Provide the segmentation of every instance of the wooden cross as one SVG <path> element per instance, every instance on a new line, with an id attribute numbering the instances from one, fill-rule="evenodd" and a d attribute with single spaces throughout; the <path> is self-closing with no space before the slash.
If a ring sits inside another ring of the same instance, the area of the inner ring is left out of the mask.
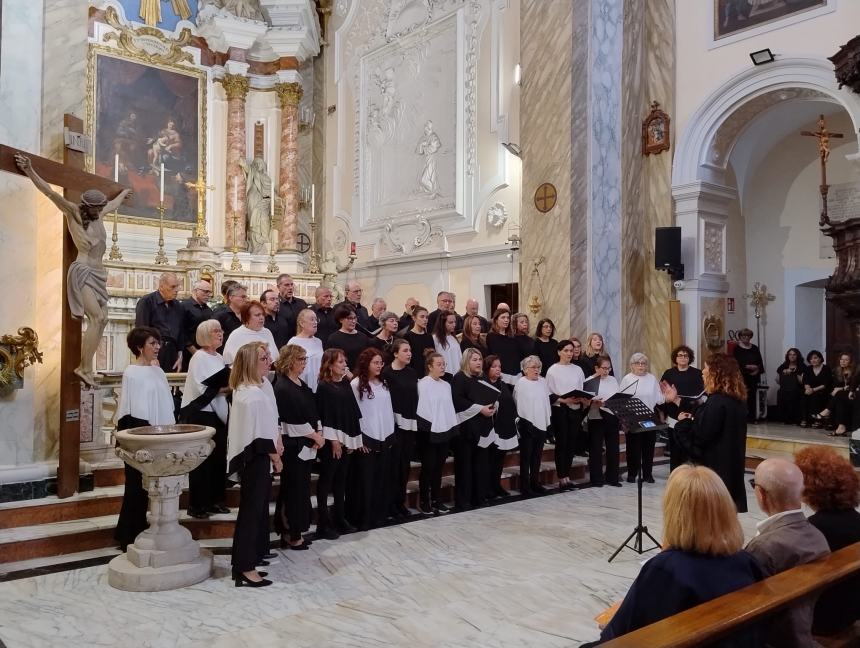
<path id="1" fill-rule="evenodd" d="M 197 191 L 197 198 L 198 206 L 195 232 L 194 236 L 198 238 L 208 237 L 205 226 L 205 205 L 206 191 L 214 190 L 215 186 L 206 185 L 201 177 L 196 183 L 186 182 L 184 186 Z"/>
<path id="2" fill-rule="evenodd" d="M 78 490 L 79 482 L 80 430 L 80 403 L 81 387 L 80 380 L 72 371 L 78 366 L 81 355 L 81 322 L 72 317 L 67 298 L 67 275 L 69 267 L 77 255 L 77 250 L 65 223 L 63 227 L 62 318 L 60 376 L 60 415 L 59 460 L 57 475 L 57 495 L 62 498 L 71 496 Z M 73 202 L 78 202 L 83 191 L 90 189 L 97 189 L 103 192 L 109 199 L 115 197 L 124 189 L 122 185 L 100 176 L 84 172 L 84 153 L 65 148 L 63 164 L 0 144 L 0 171 L 22 175 L 14 158 L 15 153 L 21 153 L 30 158 L 34 170 L 47 182 L 64 188 L 64 197 Z M 64 126 L 75 132 L 83 132 L 83 120 L 67 113 L 64 117 Z"/>
<path id="3" fill-rule="evenodd" d="M 817 131 L 802 131 L 800 135 L 815 137 L 818 139 L 819 154 L 821 166 L 821 178 L 820 191 L 822 198 L 822 208 L 819 225 L 825 225 L 830 223 L 828 212 L 828 202 L 827 202 L 829 187 L 827 183 L 826 166 L 830 153 L 830 139 L 835 138 L 839 139 L 845 136 L 840 133 L 832 133 L 827 130 L 824 114 L 819 116 Z"/>

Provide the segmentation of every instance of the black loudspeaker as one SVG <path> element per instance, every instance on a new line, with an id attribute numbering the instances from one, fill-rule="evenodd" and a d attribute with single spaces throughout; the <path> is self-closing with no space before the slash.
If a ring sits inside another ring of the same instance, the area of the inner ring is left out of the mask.
<path id="1" fill-rule="evenodd" d="M 681 260 L 681 227 L 659 227 L 655 229 L 655 268 L 663 270 L 683 267 Z"/>

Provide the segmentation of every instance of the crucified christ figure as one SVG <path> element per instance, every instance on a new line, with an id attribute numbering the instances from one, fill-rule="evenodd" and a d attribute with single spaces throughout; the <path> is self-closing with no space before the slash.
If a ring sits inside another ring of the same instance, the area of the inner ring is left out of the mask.
<path id="1" fill-rule="evenodd" d="M 106 232 L 102 217 L 115 210 L 132 192 L 128 189 L 124 190 L 111 201 L 100 191 L 91 188 L 82 194 L 80 204 L 76 205 L 52 189 L 33 169 L 29 158 L 17 152 L 15 159 L 20 170 L 29 177 L 39 191 L 51 199 L 64 215 L 66 224 L 79 254 L 68 269 L 67 284 L 68 301 L 72 315 L 78 320 L 86 315 L 87 327 L 82 339 L 81 363 L 73 372 L 88 384 L 94 385 L 93 359 L 108 319 L 107 273 L 103 264 L 103 258 L 106 247 Z"/>

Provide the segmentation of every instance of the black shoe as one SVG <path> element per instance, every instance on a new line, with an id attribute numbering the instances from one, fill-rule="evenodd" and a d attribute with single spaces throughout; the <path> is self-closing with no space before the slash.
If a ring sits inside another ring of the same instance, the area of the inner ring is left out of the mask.
<path id="1" fill-rule="evenodd" d="M 505 489 L 500 486 L 498 486 L 494 491 L 494 495 L 498 497 L 505 498 L 510 497 L 511 493 Z"/>
<path id="2" fill-rule="evenodd" d="M 302 542 L 302 544 L 296 545 L 292 545 L 288 543 L 288 549 L 291 550 L 295 550 L 300 551 L 309 549 L 309 546 L 307 542 Z"/>
<path id="3" fill-rule="evenodd" d="M 334 526 L 338 533 L 342 535 L 352 533 L 356 531 L 356 527 L 355 527 L 345 520 L 341 520 L 336 522 Z"/>
<path id="4" fill-rule="evenodd" d="M 650 476 L 646 478 L 645 479 L 644 481 L 651 484 L 655 483 L 655 479 L 651 476 Z"/>
<path id="5" fill-rule="evenodd" d="M 228 514 L 231 512 L 230 508 L 222 504 L 216 504 L 206 509 L 206 512 L 210 514 Z"/>
<path id="6" fill-rule="evenodd" d="M 265 560 L 269 560 L 274 559 L 278 557 L 278 554 L 277 554 L 273 552 L 269 552 L 264 555 L 261 557 Z"/>
<path id="7" fill-rule="evenodd" d="M 333 529 L 325 528 L 318 528 L 315 533 L 315 539 L 336 540 L 340 537 L 340 534 Z"/>
<path id="8" fill-rule="evenodd" d="M 397 509 L 397 513 L 402 519 L 406 519 L 411 516 L 411 512 L 405 505 L 401 504 Z"/>
<path id="9" fill-rule="evenodd" d="M 257 566 L 268 566 L 271 564 L 267 561 L 268 560 L 262 559 L 257 562 Z"/>
<path id="10" fill-rule="evenodd" d="M 209 514 L 206 510 L 198 508 L 190 508 L 186 511 L 190 517 L 197 519 L 209 519 Z"/>
<path id="11" fill-rule="evenodd" d="M 589 484 L 591 485 L 589 486 L 594 487 L 602 488 L 604 485 L 604 483 L 595 483 L 593 482 Z"/>
<path id="12" fill-rule="evenodd" d="M 436 503 L 433 507 L 433 511 L 434 515 L 438 515 L 445 514 L 449 513 L 452 509 L 443 503 Z"/>
<path id="13" fill-rule="evenodd" d="M 542 485 L 538 483 L 539 484 L 531 484 L 530 488 L 534 493 L 539 494 L 546 494 L 548 491 L 548 489 Z"/>
<path id="14" fill-rule="evenodd" d="M 272 584 L 272 581 L 264 578 L 259 581 L 253 581 L 251 580 L 243 574 L 239 574 L 234 576 L 235 586 L 240 587 L 244 586 L 257 588 L 258 587 L 264 587 Z"/>
<path id="15" fill-rule="evenodd" d="M 622 487 L 622 483 L 620 482 L 608 482 L 608 485 L 616 487 Z"/>
<path id="16" fill-rule="evenodd" d="M 264 571 L 260 571 L 258 570 L 257 572 L 260 577 L 263 578 L 267 577 L 268 576 L 268 572 Z"/>
<path id="17" fill-rule="evenodd" d="M 425 501 L 426 502 L 419 502 L 418 509 L 419 513 L 427 515 L 434 513 L 433 508 L 430 503 Z"/>

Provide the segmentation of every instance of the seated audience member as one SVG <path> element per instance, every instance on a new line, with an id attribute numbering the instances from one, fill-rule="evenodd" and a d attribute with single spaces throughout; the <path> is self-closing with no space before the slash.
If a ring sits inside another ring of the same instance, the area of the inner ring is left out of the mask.
<path id="1" fill-rule="evenodd" d="M 830 421 L 828 428 L 832 430 L 827 436 L 846 436 L 848 428 L 852 422 L 853 402 L 853 391 L 857 388 L 854 379 L 854 369 L 851 353 L 840 353 L 838 360 L 838 366 L 833 372 L 833 383 L 828 402 L 826 408 L 819 413 L 812 415 L 813 420 L 820 422 Z"/>
<path id="2" fill-rule="evenodd" d="M 767 576 L 822 558 L 830 553 L 827 542 L 823 534 L 808 521 L 801 510 L 801 497 L 804 485 L 803 474 L 796 464 L 784 459 L 772 458 L 764 461 L 758 466 L 755 473 L 754 489 L 759 508 L 770 517 L 757 524 L 757 534 L 747 545 L 746 550 L 756 558 Z M 767 644 L 781 648 L 815 646 L 811 634 L 813 611 L 817 594 L 813 594 L 771 618 Z"/>
<path id="3" fill-rule="evenodd" d="M 803 374 L 805 367 L 802 355 L 797 348 L 791 348 L 786 352 L 784 361 L 777 369 L 777 377 L 779 388 L 777 394 L 777 419 L 787 424 L 795 425 L 800 423 L 802 416 Z"/>
<path id="4" fill-rule="evenodd" d="M 823 534 L 832 553 L 860 540 L 860 513 L 856 509 L 860 501 L 860 478 L 848 460 L 840 456 L 831 447 L 813 446 L 802 449 L 795 457 L 795 461 L 803 476 L 804 486 L 802 499 L 815 512 L 807 520 Z M 813 633 L 823 635 L 834 634 L 845 630 L 860 618 L 860 599 L 857 595 L 860 590 L 860 578 L 856 577 L 840 583 L 822 592 L 815 607 L 812 627 Z"/>
<path id="5" fill-rule="evenodd" d="M 832 373 L 824 361 L 823 355 L 818 350 L 811 350 L 806 357 L 807 365 L 804 371 L 802 380 L 803 388 L 803 419 L 800 426 L 805 427 L 811 423 L 813 427 L 822 427 L 822 424 L 812 417 L 824 409 L 829 399 L 833 381 Z"/>
<path id="6" fill-rule="evenodd" d="M 715 472 L 703 466 L 682 465 L 671 473 L 663 498 L 663 550 L 644 564 L 616 613 L 603 630 L 599 641 L 589 645 L 597 645 L 754 583 L 763 578 L 762 570 L 753 557 L 742 549 L 743 535 L 734 504 L 723 481 Z M 732 646 L 758 647 L 762 645 L 756 629 L 751 629 L 732 637 Z"/>

